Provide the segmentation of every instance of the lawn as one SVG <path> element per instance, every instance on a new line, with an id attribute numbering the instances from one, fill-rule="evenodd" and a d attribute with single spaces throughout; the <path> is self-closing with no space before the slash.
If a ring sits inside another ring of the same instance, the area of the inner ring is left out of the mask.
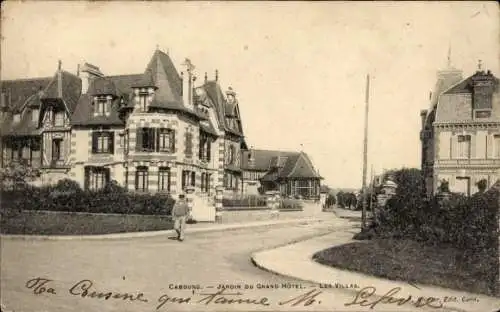
<path id="1" fill-rule="evenodd" d="M 322 264 L 348 270 L 385 278 L 423 284 L 434 285 L 442 287 L 490 295 L 494 293 L 488 282 L 488 277 L 492 277 L 494 273 L 486 263 L 487 256 L 484 251 L 466 255 L 462 250 L 446 246 L 430 246 L 411 240 L 377 239 L 372 241 L 357 242 L 331 248 L 319 252 L 314 255 L 314 260 Z"/>

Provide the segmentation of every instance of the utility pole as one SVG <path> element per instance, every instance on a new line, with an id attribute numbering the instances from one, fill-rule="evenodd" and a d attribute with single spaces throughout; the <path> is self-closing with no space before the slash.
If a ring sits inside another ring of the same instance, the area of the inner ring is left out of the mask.
<path id="1" fill-rule="evenodd" d="M 367 197 L 366 179 L 367 173 L 367 169 L 368 135 L 368 123 L 369 103 L 369 99 L 370 77 L 367 73 L 366 87 L 365 104 L 365 111 L 364 134 L 363 158 L 362 193 L 362 230 L 366 229 L 366 219 Z"/>

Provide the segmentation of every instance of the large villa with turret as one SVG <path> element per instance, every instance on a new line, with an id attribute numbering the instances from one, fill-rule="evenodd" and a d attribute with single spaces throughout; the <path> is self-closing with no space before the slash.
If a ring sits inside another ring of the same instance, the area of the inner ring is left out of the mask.
<path id="1" fill-rule="evenodd" d="M 306 153 L 249 149 L 243 131 L 242 118 L 236 92 L 230 86 L 225 90 L 221 87 L 216 70 L 214 79 L 196 79 L 195 68 L 189 59 L 185 59 L 179 72 L 169 55 L 156 49 L 143 72 L 123 75 L 107 75 L 97 66 L 84 62 L 74 73 L 64 70 L 60 61 L 54 76 L 44 78 L 32 78 L 1 81 L 0 128 L 1 167 L 5 167 L 17 162 L 38 169 L 41 175 L 33 182 L 39 185 L 53 184 L 68 178 L 77 182 L 86 190 L 98 190 L 113 181 L 130 191 L 179 193 L 189 187 L 201 196 L 214 194 L 215 187 L 223 187 L 225 194 L 255 194 L 269 190 L 277 190 L 284 196 L 300 196 L 304 198 L 319 198 L 321 178 Z"/>

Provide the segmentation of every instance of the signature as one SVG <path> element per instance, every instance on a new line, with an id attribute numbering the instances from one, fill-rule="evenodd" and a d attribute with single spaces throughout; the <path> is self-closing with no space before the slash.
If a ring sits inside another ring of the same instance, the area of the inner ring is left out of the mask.
<path id="1" fill-rule="evenodd" d="M 401 291 L 401 287 L 397 287 L 390 290 L 386 293 L 380 297 L 380 296 L 375 294 L 377 288 L 369 286 L 371 287 L 365 287 L 359 290 L 356 295 L 352 302 L 346 303 L 343 305 L 348 306 L 357 305 L 373 309 L 376 305 L 381 304 L 396 304 L 399 306 L 406 304 L 411 304 L 418 308 L 423 307 L 428 307 L 437 309 L 443 307 L 443 302 L 439 298 L 431 297 L 422 297 L 414 298 L 410 295 L 406 297 L 394 297 Z"/>
<path id="2" fill-rule="evenodd" d="M 59 293 L 56 289 L 55 282 L 51 279 L 40 277 L 27 280 L 25 287 L 31 291 L 34 295 L 45 295 L 52 296 L 64 294 L 81 298 L 95 300 L 133 302 L 144 304 L 152 302 L 156 302 L 156 311 L 168 304 L 183 304 L 222 305 L 238 305 L 269 306 L 274 303 L 267 297 L 249 297 L 239 290 L 231 290 L 227 288 L 219 288 L 216 290 L 196 293 L 195 289 L 191 289 L 193 295 L 184 297 L 172 296 L 166 293 L 160 295 L 156 301 L 150 301 L 145 293 L 139 291 L 133 292 L 121 292 L 98 289 L 94 281 L 87 279 L 80 280 L 67 289 L 67 292 Z M 275 302 L 280 306 L 310 306 L 314 304 L 322 304 L 318 297 L 323 292 L 317 289 L 313 289 L 290 298 L 282 299 Z"/>

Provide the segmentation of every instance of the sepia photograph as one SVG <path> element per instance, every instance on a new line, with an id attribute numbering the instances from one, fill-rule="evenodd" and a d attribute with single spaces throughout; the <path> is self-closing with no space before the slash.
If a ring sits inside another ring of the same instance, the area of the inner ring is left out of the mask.
<path id="1" fill-rule="evenodd" d="M 0 133 L 0 312 L 148 312 L 213 311 L 456 312 L 500 312 L 500 11 L 497 1 L 19 1 L 9 0 L 1 2 Z"/>

